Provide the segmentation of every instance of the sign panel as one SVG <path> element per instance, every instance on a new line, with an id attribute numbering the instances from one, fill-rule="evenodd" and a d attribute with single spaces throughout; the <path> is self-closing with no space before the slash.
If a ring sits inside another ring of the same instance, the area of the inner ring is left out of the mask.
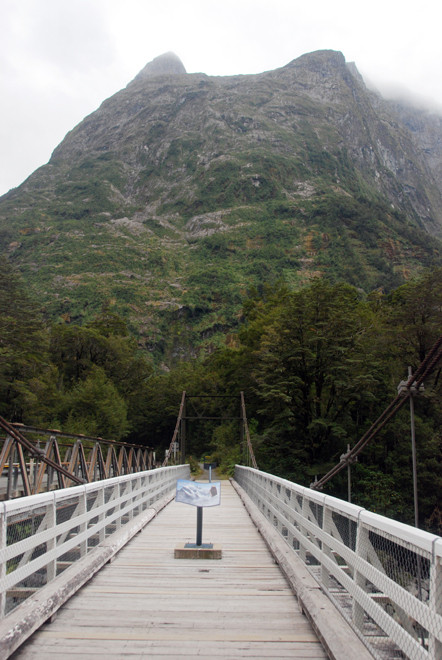
<path id="1" fill-rule="evenodd" d="M 203 507 L 216 506 L 220 504 L 221 485 L 220 482 L 201 483 L 183 479 L 177 479 L 176 496 L 175 501 L 188 504 L 199 507 Z"/>

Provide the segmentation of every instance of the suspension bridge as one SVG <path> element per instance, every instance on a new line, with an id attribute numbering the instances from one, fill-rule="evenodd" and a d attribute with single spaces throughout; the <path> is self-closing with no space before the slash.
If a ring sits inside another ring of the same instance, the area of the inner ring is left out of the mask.
<path id="1" fill-rule="evenodd" d="M 195 534 L 195 508 L 175 501 L 177 479 L 190 480 L 190 467 L 179 460 L 179 451 L 185 452 L 188 397 L 183 393 L 175 428 L 162 465 L 150 448 L 16 425 L 0 419 L 4 437 L 0 460 L 0 657 L 17 659 L 77 657 L 144 658 L 226 657 L 235 658 L 401 658 L 437 660 L 442 657 L 442 538 L 321 493 L 316 483 L 310 489 L 258 470 L 247 424 L 244 396 L 240 394 L 239 439 L 246 449 L 244 465 L 236 465 L 234 479 L 221 482 L 221 506 L 205 509 L 203 541 L 221 548 L 220 559 L 178 557 L 175 552 L 177 545 L 191 544 Z M 406 382 L 392 405 L 358 444 L 361 449 L 375 431 L 418 387 L 439 354 L 434 354 Z M 349 464 L 357 453 L 355 449 L 344 456 L 333 473 Z"/>

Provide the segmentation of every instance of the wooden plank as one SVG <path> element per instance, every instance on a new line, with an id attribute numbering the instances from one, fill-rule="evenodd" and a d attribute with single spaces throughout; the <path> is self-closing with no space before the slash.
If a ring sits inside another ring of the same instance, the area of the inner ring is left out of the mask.
<path id="1" fill-rule="evenodd" d="M 66 646 L 61 646 L 59 642 L 45 647 L 45 658 L 63 660 L 65 650 L 69 657 L 81 658 L 81 660 L 92 660 L 96 658 L 127 658 L 145 660 L 184 658 L 195 658 L 196 649 L 193 642 L 161 642 L 151 641 L 114 643 L 111 649 L 100 641 L 89 640 L 86 648 Z M 238 658 L 259 659 L 263 658 L 279 660 L 286 658 L 298 658 L 308 660 L 322 660 L 324 656 L 322 649 L 319 644 L 315 647 L 310 644 L 278 642 L 268 642 L 264 644 L 257 642 L 245 642 L 240 644 L 233 642 L 218 642 L 214 644 L 205 644 L 203 658 Z M 38 650 L 27 646 L 21 653 L 21 660 L 43 660 Z"/>
<path id="2" fill-rule="evenodd" d="M 151 628 L 143 633 L 132 630 L 128 632 L 120 628 L 115 628 L 111 631 L 106 627 L 72 630 L 49 631 L 45 630 L 41 632 L 42 640 L 49 639 L 77 640 L 86 646 L 89 640 L 100 640 L 107 641 L 110 647 L 115 640 L 140 641 L 147 640 L 164 641 L 195 641 L 195 631 L 191 627 L 185 630 L 172 628 L 168 625 L 166 630 L 158 630 Z M 266 631 L 260 631 L 256 629 L 239 631 L 229 629 L 228 634 L 229 641 L 237 642 L 250 641 L 259 641 L 264 642 L 268 641 L 303 642 L 317 642 L 317 638 L 310 628 L 310 632 L 297 633 L 279 629 Z M 224 641 L 226 637 L 226 630 L 209 630 L 200 628 L 198 632 L 198 643 L 209 641 Z"/>
<path id="3" fill-rule="evenodd" d="M 213 543 L 222 546 L 222 559 L 174 559 L 174 549 L 179 544 L 195 541 L 196 508 L 174 502 L 168 506 L 107 565 L 85 586 L 59 610 L 57 618 L 52 624 L 42 627 L 14 656 L 14 660 L 26 660 L 36 658 L 115 658 L 189 658 L 198 656 L 219 658 L 311 658 L 324 660 L 326 655 L 306 617 L 300 611 L 296 599 L 229 482 L 222 482 L 221 506 L 204 509 L 203 543 Z"/>

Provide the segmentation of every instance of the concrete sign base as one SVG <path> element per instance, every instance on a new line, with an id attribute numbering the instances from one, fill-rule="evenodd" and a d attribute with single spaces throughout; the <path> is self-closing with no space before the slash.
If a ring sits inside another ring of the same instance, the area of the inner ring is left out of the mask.
<path id="1" fill-rule="evenodd" d="M 175 549 L 174 554 L 175 559 L 222 559 L 222 550 L 220 546 L 215 544 L 202 544 L 199 546 L 193 543 L 179 544 Z"/>

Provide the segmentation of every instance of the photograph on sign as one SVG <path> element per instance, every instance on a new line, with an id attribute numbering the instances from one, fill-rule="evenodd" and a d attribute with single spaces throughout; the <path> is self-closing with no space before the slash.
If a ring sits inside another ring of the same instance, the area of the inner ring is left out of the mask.
<path id="1" fill-rule="evenodd" d="M 175 501 L 199 507 L 203 507 L 216 506 L 220 504 L 220 482 L 200 483 L 182 479 L 177 479 L 176 496 Z"/>

